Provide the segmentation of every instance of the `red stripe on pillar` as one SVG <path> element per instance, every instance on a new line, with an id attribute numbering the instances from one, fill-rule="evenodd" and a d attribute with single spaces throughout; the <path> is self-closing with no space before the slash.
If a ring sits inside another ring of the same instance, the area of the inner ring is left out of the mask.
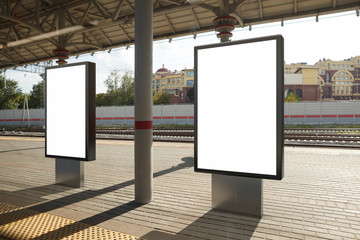
<path id="1" fill-rule="evenodd" d="M 135 121 L 135 129 L 152 129 L 153 127 L 153 121 Z"/>

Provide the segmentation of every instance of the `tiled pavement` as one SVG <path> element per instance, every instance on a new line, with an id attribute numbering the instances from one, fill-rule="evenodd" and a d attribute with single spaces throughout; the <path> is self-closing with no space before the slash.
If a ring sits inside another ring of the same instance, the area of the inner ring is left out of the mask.
<path id="1" fill-rule="evenodd" d="M 281 181 L 264 180 L 263 201 L 264 207 L 263 211 L 264 215 L 261 219 L 216 211 L 211 209 L 211 175 L 193 172 L 193 145 L 177 143 L 154 143 L 153 153 L 154 169 L 154 202 L 140 206 L 134 202 L 133 143 L 129 141 L 97 141 L 97 161 L 85 163 L 85 187 L 74 189 L 54 184 L 54 160 L 44 158 L 44 138 L 25 139 L 0 137 L 0 202 L 5 202 L 20 206 L 30 207 L 35 210 L 45 212 L 148 239 L 212 239 L 324 239 L 360 239 L 360 150 L 297 148 L 285 147 L 285 178 Z"/>

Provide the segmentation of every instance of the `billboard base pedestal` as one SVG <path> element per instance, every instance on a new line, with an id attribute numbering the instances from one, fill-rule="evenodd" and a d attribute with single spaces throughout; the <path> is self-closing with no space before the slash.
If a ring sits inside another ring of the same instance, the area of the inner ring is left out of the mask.
<path id="1" fill-rule="evenodd" d="M 212 208 L 214 209 L 233 212 L 238 214 L 249 215 L 258 217 L 262 218 L 262 179 L 257 178 L 253 178 L 233 176 L 214 174 L 212 174 Z"/>
<path id="2" fill-rule="evenodd" d="M 82 161 L 72 160 L 61 158 L 56 158 L 55 161 L 55 175 L 56 181 L 55 179 L 56 184 L 64 185 L 74 187 L 80 187 L 84 186 L 84 162 Z"/>

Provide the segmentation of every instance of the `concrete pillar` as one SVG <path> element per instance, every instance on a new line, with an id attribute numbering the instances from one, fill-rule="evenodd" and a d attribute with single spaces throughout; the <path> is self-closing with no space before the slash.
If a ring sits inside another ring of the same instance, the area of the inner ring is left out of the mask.
<path id="1" fill-rule="evenodd" d="M 152 161 L 152 138 L 153 133 L 152 128 L 153 124 L 152 103 L 152 55 L 153 33 L 153 1 L 149 0 L 136 0 L 135 3 L 135 150 L 135 201 L 139 203 L 147 203 L 152 201 L 153 172 Z"/>

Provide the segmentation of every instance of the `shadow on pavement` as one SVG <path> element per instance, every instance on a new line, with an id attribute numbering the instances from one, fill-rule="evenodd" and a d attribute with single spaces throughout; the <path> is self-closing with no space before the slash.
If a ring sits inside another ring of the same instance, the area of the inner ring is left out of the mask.
<path id="1" fill-rule="evenodd" d="M 133 201 L 127 203 L 116 207 L 88 218 L 84 219 L 78 222 L 89 224 L 89 226 L 85 226 L 78 223 L 71 224 L 39 236 L 37 239 L 50 239 L 54 240 L 61 239 L 90 227 L 114 218 L 142 206 L 142 204 L 139 204 Z M 124 188 L 134 184 L 135 180 L 130 180 L 98 190 L 87 190 L 77 193 L 76 193 L 43 203 L 31 206 L 30 209 L 40 212 L 47 212 L 98 196 Z M 36 192 L 40 197 L 72 189 L 69 187 L 65 187 L 61 185 L 46 185 L 39 187 L 31 188 L 18 191 L 16 193 L 28 194 Z M 173 167 L 154 173 L 154 178 L 158 177 L 183 169 L 193 167 L 193 157 L 186 157 L 181 159 L 183 162 Z M 12 223 L 11 216 L 24 210 L 18 210 L 16 211 L 0 214 L 0 218 L 5 219 L 9 219 L 9 221 L 3 221 L 3 224 Z M 27 212 L 21 215 L 21 219 L 36 215 L 36 213 L 31 213 Z M 5 194 L 11 195 L 12 191 Z"/>

